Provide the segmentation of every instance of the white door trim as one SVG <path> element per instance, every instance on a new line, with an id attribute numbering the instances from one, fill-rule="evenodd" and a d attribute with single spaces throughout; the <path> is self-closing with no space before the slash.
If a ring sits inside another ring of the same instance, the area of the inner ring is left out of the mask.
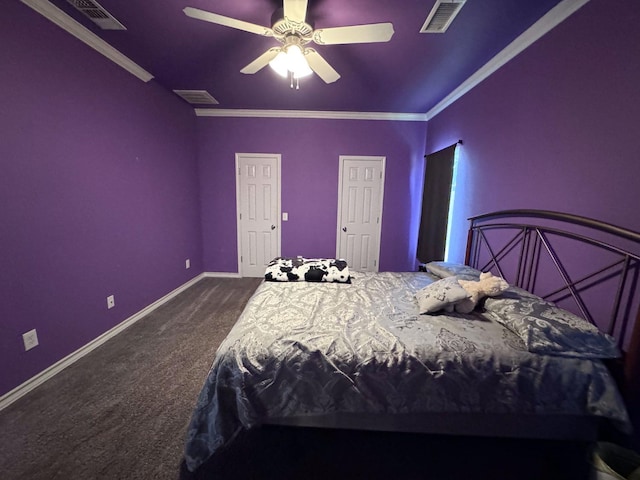
<path id="1" fill-rule="evenodd" d="M 381 173 L 380 198 L 379 202 L 380 220 L 377 227 L 377 235 L 378 239 L 375 253 L 376 259 L 375 272 L 379 271 L 381 239 L 381 231 L 384 200 L 384 190 L 386 170 L 386 156 L 369 156 L 347 155 L 339 155 L 339 162 L 338 197 L 337 225 L 336 232 L 336 258 L 340 253 L 340 244 L 341 218 L 343 199 L 342 200 L 343 172 L 345 160 L 381 161 Z"/>
<path id="2" fill-rule="evenodd" d="M 237 245 L 237 256 L 238 274 L 243 278 L 242 260 L 241 262 L 242 250 L 241 225 L 240 216 L 241 211 L 240 180 L 240 167 L 239 162 L 241 157 L 246 157 L 248 156 L 262 158 L 276 158 L 277 174 L 278 187 L 277 190 L 277 218 L 276 223 L 277 233 L 276 237 L 277 251 L 277 256 L 281 256 L 281 154 L 251 153 L 235 153 L 235 160 L 236 196 L 236 223 Z"/>

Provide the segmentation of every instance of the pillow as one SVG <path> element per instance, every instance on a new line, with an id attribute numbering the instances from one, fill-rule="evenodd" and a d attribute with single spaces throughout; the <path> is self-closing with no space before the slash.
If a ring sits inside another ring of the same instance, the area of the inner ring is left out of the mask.
<path id="1" fill-rule="evenodd" d="M 440 278 L 445 278 L 453 276 L 457 276 L 461 279 L 466 280 L 478 280 L 480 275 L 481 271 L 469 266 L 457 263 L 437 261 L 427 263 L 425 267 L 428 272 Z"/>
<path id="2" fill-rule="evenodd" d="M 530 352 L 541 354 L 594 359 L 599 358 L 620 358 L 621 353 L 614 339 L 610 336 L 600 332 L 595 325 L 574 314 L 523 290 L 512 287 L 500 297 L 486 298 L 485 309 L 490 316 L 520 337 Z"/>
<path id="3" fill-rule="evenodd" d="M 495 297 L 488 297 L 483 300 L 483 305 L 484 309 L 496 313 L 507 313 L 516 309 L 522 311 L 527 308 L 533 309 L 533 303 L 549 303 L 539 296 L 514 285 L 510 285 L 503 293 Z"/>
<path id="4" fill-rule="evenodd" d="M 265 280 L 270 281 L 280 281 L 284 282 L 291 281 L 324 282 L 351 283 L 348 266 L 346 261 L 339 259 L 307 259 L 302 257 L 292 258 L 277 257 L 268 264 L 265 273 Z"/>
<path id="5" fill-rule="evenodd" d="M 416 292 L 415 296 L 418 302 L 420 314 L 436 312 L 442 310 L 452 311 L 455 303 L 470 296 L 467 292 L 458 282 L 458 277 L 448 277 L 434 282 Z"/>

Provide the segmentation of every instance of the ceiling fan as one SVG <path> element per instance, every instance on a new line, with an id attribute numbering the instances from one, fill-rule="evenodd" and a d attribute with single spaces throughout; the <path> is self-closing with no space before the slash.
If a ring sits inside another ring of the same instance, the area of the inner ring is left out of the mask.
<path id="1" fill-rule="evenodd" d="M 383 23 L 327 28 L 314 30 L 306 20 L 308 0 L 283 0 L 283 18 L 278 19 L 270 28 L 190 7 L 183 8 L 184 13 L 190 17 L 268 37 L 273 37 L 283 45 L 272 47 L 242 69 L 240 73 L 253 74 L 268 65 L 284 77 L 290 76 L 292 88 L 293 81 L 314 72 L 326 83 L 333 83 L 341 77 L 338 73 L 315 49 L 306 47 L 310 42 L 323 45 L 388 42 L 394 33 L 393 24 Z"/>

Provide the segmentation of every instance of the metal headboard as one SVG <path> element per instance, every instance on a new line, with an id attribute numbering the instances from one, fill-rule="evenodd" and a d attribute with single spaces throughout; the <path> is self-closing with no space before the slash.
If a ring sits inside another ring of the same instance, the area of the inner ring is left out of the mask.
<path id="1" fill-rule="evenodd" d="M 640 297 L 637 286 L 640 274 L 640 233 L 589 218 L 558 212 L 539 210 L 505 210 L 471 217 L 467 241 L 466 264 L 484 271 L 492 271 L 514 284 L 555 302 L 563 301 L 573 303 L 573 310 L 608 333 L 614 335 L 625 353 L 622 366 L 625 385 L 640 397 Z M 570 274 L 563 254 L 571 252 L 573 244 L 579 252 L 593 249 L 597 253 L 580 256 L 581 275 Z M 600 311 L 608 302 L 611 308 L 606 321 L 600 313 L 595 315 L 585 299 L 599 285 L 607 283 L 606 295 L 599 290 L 595 299 Z M 545 280 L 550 276 L 561 279 L 560 287 L 548 289 Z M 590 262 L 594 258 L 607 259 L 604 263 Z M 544 272 L 540 272 L 543 260 L 546 266 Z"/>

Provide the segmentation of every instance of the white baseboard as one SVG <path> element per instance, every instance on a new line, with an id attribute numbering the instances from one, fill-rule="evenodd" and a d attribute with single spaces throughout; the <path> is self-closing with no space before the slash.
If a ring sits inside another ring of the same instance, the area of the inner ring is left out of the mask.
<path id="1" fill-rule="evenodd" d="M 209 274 L 202 273 L 141 310 L 72 353 L 57 362 L 12 390 L 0 397 L 0 410 L 2 410 L 63 370 L 136 322 L 176 296 Z"/>
<path id="2" fill-rule="evenodd" d="M 229 278 L 241 278 L 241 277 L 240 273 L 236 272 L 206 272 L 202 275 L 205 277 Z"/>

